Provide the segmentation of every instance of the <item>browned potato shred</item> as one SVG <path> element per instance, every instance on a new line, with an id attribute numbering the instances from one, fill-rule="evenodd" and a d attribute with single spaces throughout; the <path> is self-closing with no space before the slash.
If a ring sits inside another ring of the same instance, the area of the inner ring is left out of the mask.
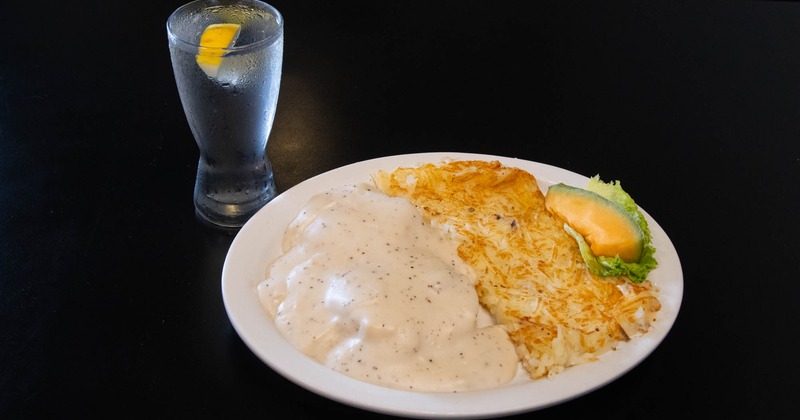
<path id="1" fill-rule="evenodd" d="M 476 287 L 480 301 L 504 327 L 515 344 L 521 361 L 532 379 L 560 373 L 564 368 L 593 360 L 621 342 L 648 331 L 661 306 L 654 286 L 648 281 L 638 285 L 621 278 L 596 278 L 587 270 L 574 239 L 565 232 L 562 224 L 545 209 L 543 196 L 533 175 L 517 168 L 503 166 L 497 161 L 454 161 L 438 165 L 432 164 L 379 172 L 373 177 L 376 184 L 385 194 L 408 198 L 435 225 L 454 233 L 460 239 L 459 256 L 472 267 L 476 275 Z"/>

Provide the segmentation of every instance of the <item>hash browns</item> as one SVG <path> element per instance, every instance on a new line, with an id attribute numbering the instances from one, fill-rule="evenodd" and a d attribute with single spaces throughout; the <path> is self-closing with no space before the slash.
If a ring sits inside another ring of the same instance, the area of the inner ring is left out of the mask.
<path id="1" fill-rule="evenodd" d="M 431 164 L 377 172 L 373 177 L 377 187 L 390 196 L 404 197 L 411 201 L 432 224 L 453 233 L 460 241 L 459 256 L 472 267 L 476 275 L 476 288 L 480 301 L 503 327 L 513 341 L 522 364 L 532 379 L 555 375 L 567 367 L 595 360 L 603 353 L 616 348 L 617 344 L 647 331 L 661 307 L 655 287 L 649 281 L 636 285 L 623 278 L 597 278 L 588 271 L 575 241 L 563 228 L 564 224 L 545 209 L 544 197 L 533 175 L 520 169 L 504 166 L 497 161 L 490 162 L 473 160 Z"/>

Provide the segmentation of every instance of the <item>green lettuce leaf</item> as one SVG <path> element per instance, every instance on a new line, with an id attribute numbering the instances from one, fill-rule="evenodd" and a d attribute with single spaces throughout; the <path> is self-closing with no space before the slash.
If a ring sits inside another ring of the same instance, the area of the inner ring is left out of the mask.
<path id="1" fill-rule="evenodd" d="M 627 263 L 619 257 L 594 256 L 590 247 L 581 234 L 565 223 L 564 228 L 577 242 L 583 258 L 591 272 L 599 276 L 620 276 L 628 278 L 632 282 L 638 284 L 644 282 L 651 271 L 657 267 L 658 263 L 654 255 L 656 250 L 652 244 L 651 232 L 643 214 L 629 194 L 622 189 L 619 181 L 605 183 L 596 175 L 590 179 L 586 189 L 602 196 L 620 205 L 631 215 L 640 227 L 644 236 L 644 247 L 640 261 L 633 263 Z"/>

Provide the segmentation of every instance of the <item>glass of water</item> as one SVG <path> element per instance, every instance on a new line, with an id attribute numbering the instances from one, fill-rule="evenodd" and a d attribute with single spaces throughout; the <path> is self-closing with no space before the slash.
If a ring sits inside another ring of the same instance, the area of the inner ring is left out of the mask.
<path id="1" fill-rule="evenodd" d="M 283 16 L 272 6 L 257 0 L 196 0 L 178 8 L 169 17 L 166 24 L 171 60 L 182 106 L 200 153 L 194 192 L 194 202 L 197 213 L 206 220 L 216 225 L 227 227 L 239 227 L 276 195 L 272 168 L 266 149 L 276 110 L 282 69 L 283 47 Z"/>

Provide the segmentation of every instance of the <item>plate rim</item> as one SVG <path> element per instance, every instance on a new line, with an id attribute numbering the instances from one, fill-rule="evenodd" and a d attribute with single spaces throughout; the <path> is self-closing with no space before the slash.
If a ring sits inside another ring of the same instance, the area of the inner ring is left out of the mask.
<path id="1" fill-rule="evenodd" d="M 282 337 L 258 301 L 255 285 L 263 279 L 268 261 L 278 253 L 286 226 L 313 194 L 338 185 L 371 180 L 370 175 L 377 170 L 454 160 L 496 160 L 507 166 L 519 167 L 533 174 L 542 190 L 556 181 L 584 188 L 589 177 L 549 164 L 505 156 L 459 152 L 426 152 L 385 156 L 356 162 L 326 171 L 303 181 L 279 195 L 256 213 L 237 233 L 230 246 L 223 263 L 221 287 L 225 309 L 232 326 L 244 343 L 262 362 L 285 378 L 310 391 L 332 400 L 361 409 L 390 415 L 421 418 L 446 417 L 472 418 L 502 416 L 537 410 L 569 401 L 607 385 L 622 376 L 645 360 L 665 339 L 676 321 L 683 298 L 683 272 L 677 252 L 670 238 L 657 222 L 640 206 L 652 233 L 659 265 L 652 273 L 651 280 L 660 288 L 659 297 L 662 307 L 654 328 L 645 335 L 624 343 L 615 351 L 602 355 L 598 361 L 571 367 L 551 379 L 545 378 L 533 381 L 521 381 L 489 390 L 448 393 L 409 392 L 363 382 L 327 368 L 302 354 Z M 253 279 L 255 267 L 236 266 L 243 261 L 251 261 L 261 258 L 262 278 Z M 262 230 L 281 234 L 268 243 L 255 241 Z M 669 295 L 662 297 L 663 286 L 668 286 Z M 249 297 L 243 288 L 249 285 L 252 289 Z M 661 280 L 661 275 L 670 275 L 673 280 Z M 249 279 L 242 272 L 249 269 Z M 254 302 L 260 314 L 255 313 Z"/>

